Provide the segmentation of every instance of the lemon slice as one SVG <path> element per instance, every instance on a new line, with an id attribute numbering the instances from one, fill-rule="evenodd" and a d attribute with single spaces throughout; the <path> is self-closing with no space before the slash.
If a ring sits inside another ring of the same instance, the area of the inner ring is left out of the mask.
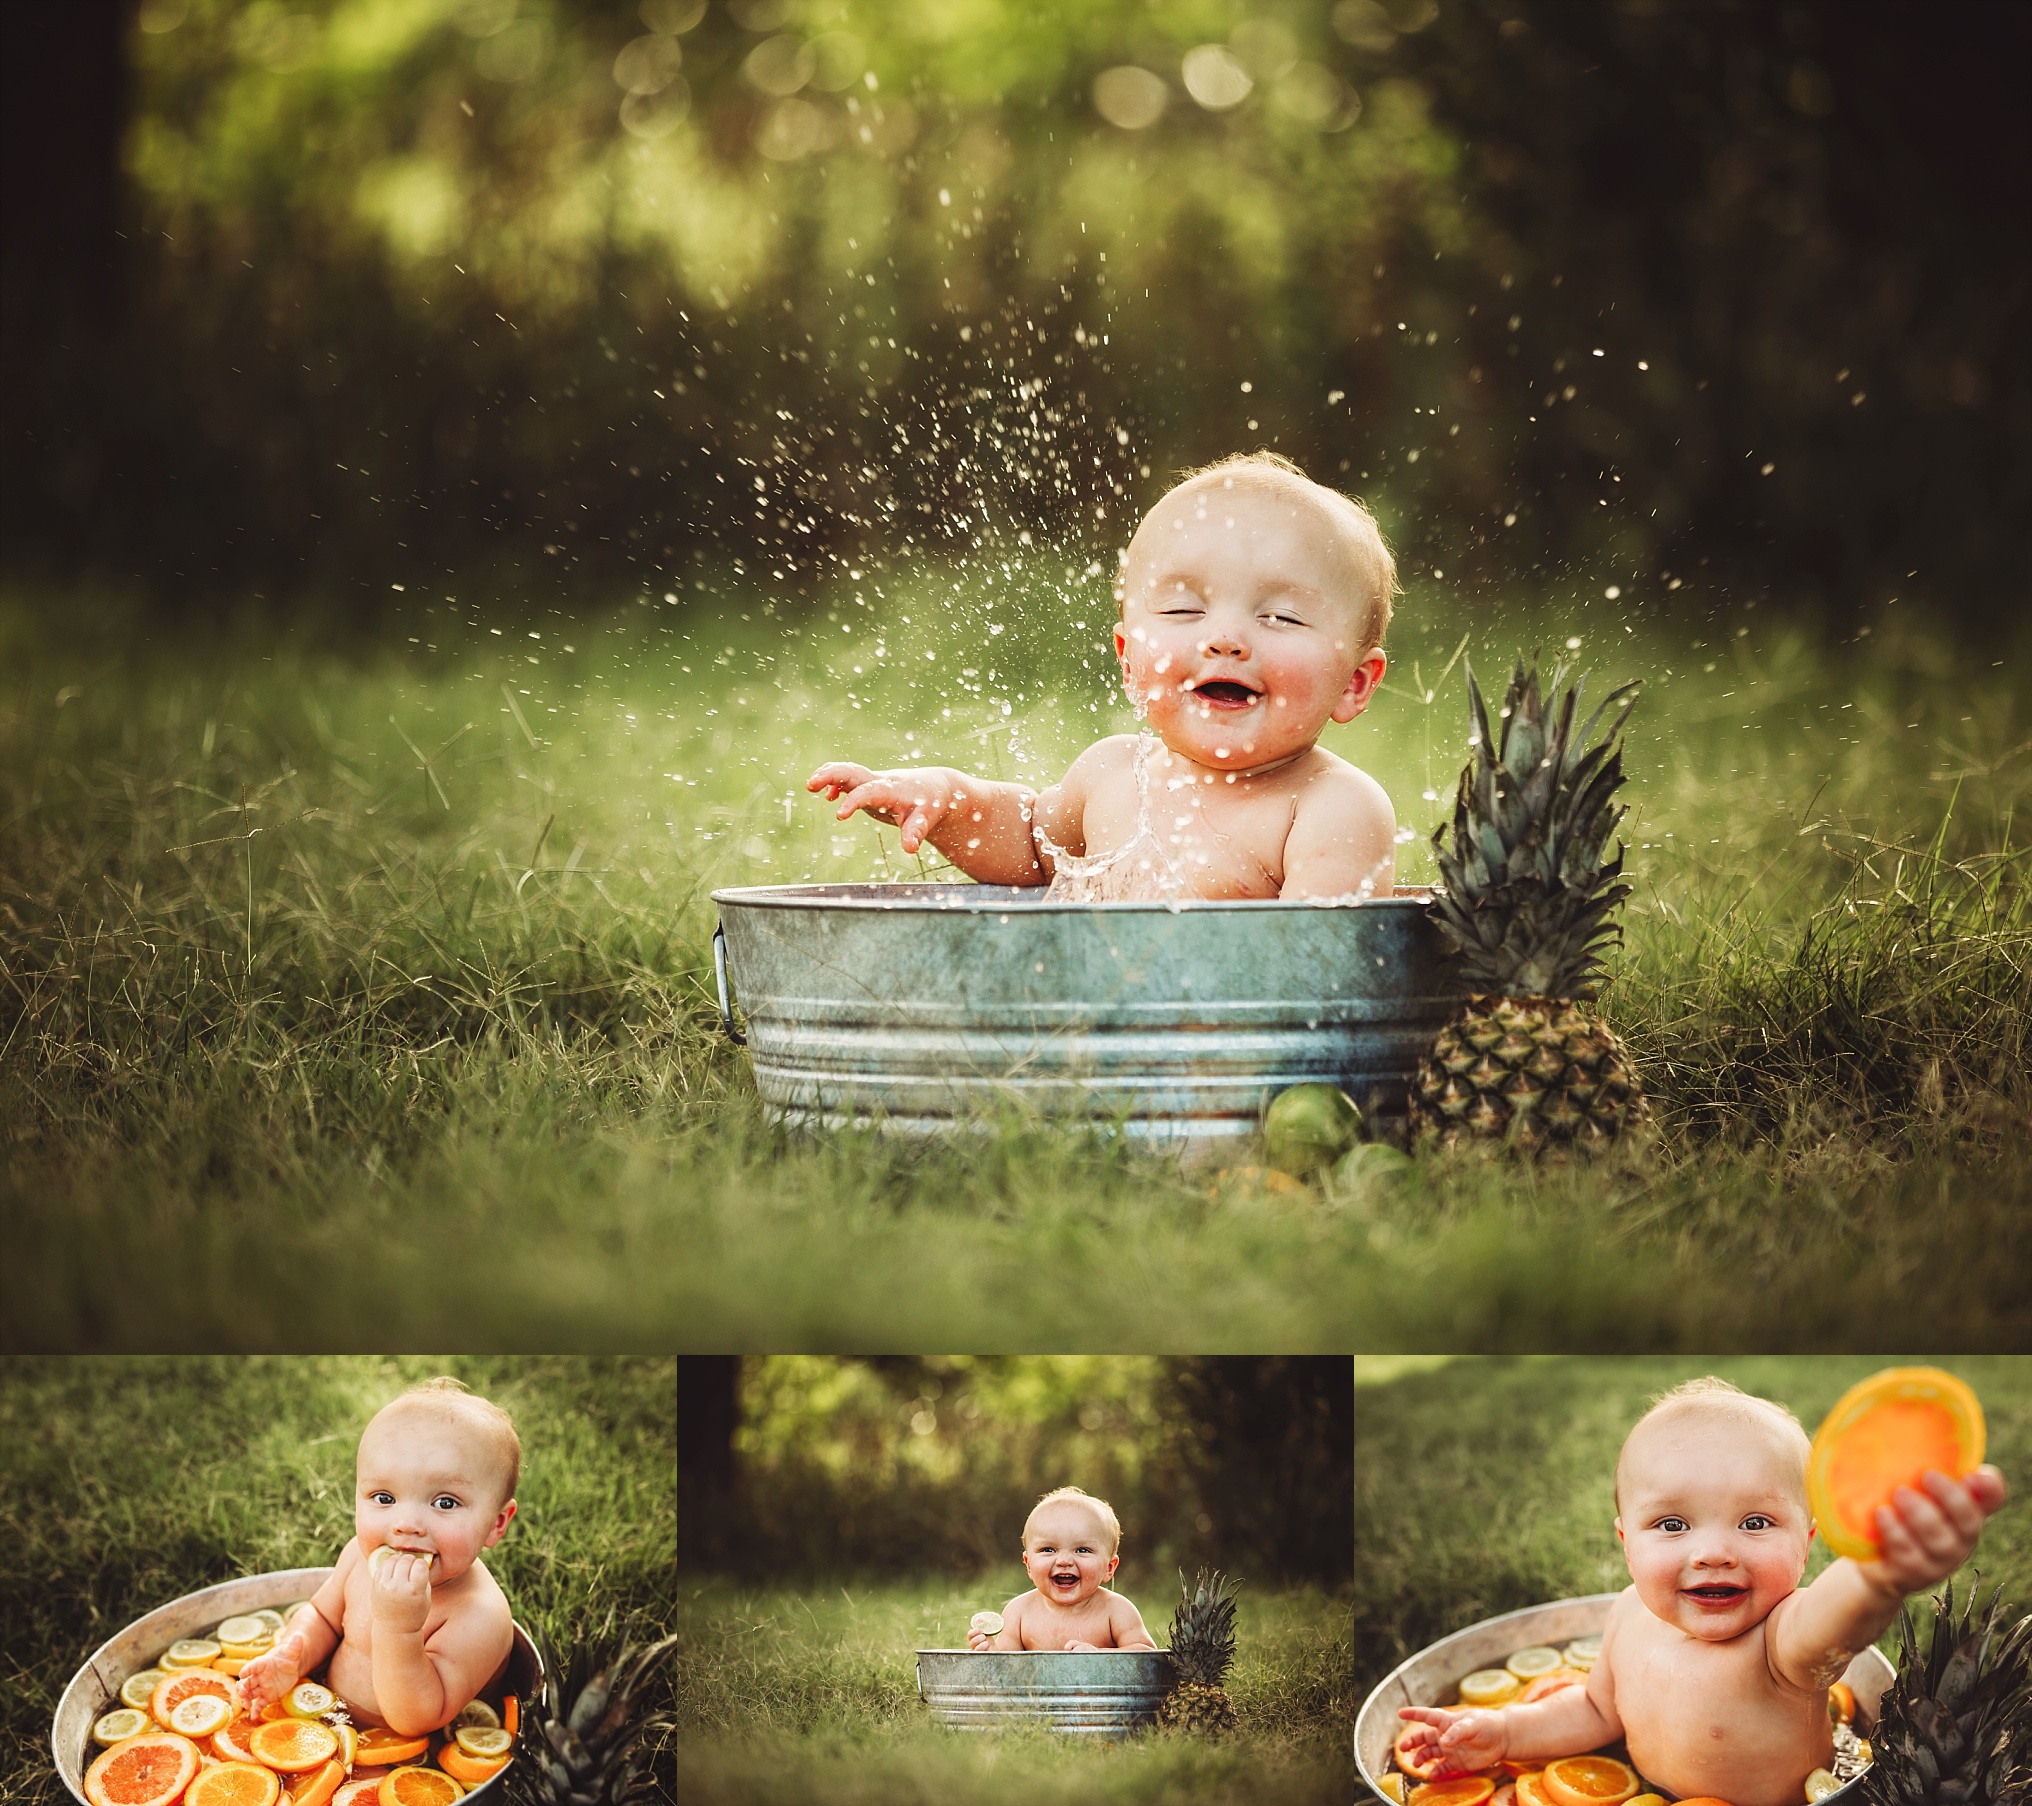
<path id="1" fill-rule="evenodd" d="M 348 1774 L 356 1764 L 359 1738 L 357 1730 L 347 1722 L 332 1726 L 338 1736 L 341 1744 L 336 1757 Z"/>
<path id="2" fill-rule="evenodd" d="M 179 1702 L 170 1715 L 169 1728 L 176 1733 L 195 1740 L 209 1737 L 229 1724 L 233 1714 L 232 1704 L 214 1694 L 195 1694 Z"/>
<path id="3" fill-rule="evenodd" d="M 1384 1797 L 1394 1803 L 1394 1806 L 1403 1806 L 1406 1797 L 1404 1778 L 1401 1774 L 1392 1771 L 1381 1776 L 1377 1784 Z"/>
<path id="4" fill-rule="evenodd" d="M 120 1688 L 120 1699 L 124 1705 L 145 1710 L 152 1700 L 155 1690 L 166 1676 L 160 1668 L 150 1668 L 130 1676 Z"/>
<path id="5" fill-rule="evenodd" d="M 491 1759 L 507 1755 L 513 1747 L 513 1740 L 503 1728 L 467 1725 L 458 1727 L 455 1736 L 456 1745 L 468 1755 L 478 1758 Z"/>
<path id="6" fill-rule="evenodd" d="M 1804 1786 L 1806 1800 L 1811 1803 L 1817 1803 L 1835 1792 L 1843 1784 L 1827 1769 L 1816 1768 L 1807 1777 Z"/>
<path id="7" fill-rule="evenodd" d="M 173 1672 L 207 1667 L 222 1654 L 221 1646 L 217 1641 L 207 1638 L 192 1638 L 175 1641 L 160 1659 L 159 1666 L 164 1670 Z"/>
<path id="8" fill-rule="evenodd" d="M 212 1633 L 213 1638 L 229 1653 L 234 1646 L 245 1647 L 271 1642 L 275 1633 L 262 1619 L 249 1615 L 240 1615 L 226 1619 Z"/>
<path id="9" fill-rule="evenodd" d="M 367 1558 L 370 1574 L 377 1578 L 387 1562 L 399 1553 L 414 1554 L 434 1568 L 436 1554 L 416 1551 L 399 1551 L 389 1545 L 379 1545 Z"/>
<path id="10" fill-rule="evenodd" d="M 222 1659 L 245 1664 L 271 1652 L 274 1645 L 274 1638 L 268 1638 L 259 1642 L 247 1644 L 229 1643 L 222 1644 Z"/>
<path id="11" fill-rule="evenodd" d="M 1561 1652 L 1546 1646 L 1531 1646 L 1513 1653 L 1504 1664 L 1508 1672 L 1522 1681 L 1528 1681 L 1549 1673 L 1563 1665 Z"/>
<path id="12" fill-rule="evenodd" d="M 152 1728 L 152 1721 L 146 1712 L 130 1707 L 123 1707 L 108 1712 L 98 1719 L 93 1726 L 92 1737 L 95 1742 L 109 1747 Z"/>
<path id="13" fill-rule="evenodd" d="M 468 1703 L 452 1721 L 450 1728 L 454 1734 L 462 1727 L 468 1726 L 497 1729 L 501 1727 L 500 1716 L 491 1705 L 483 1699 L 476 1698 Z"/>
<path id="14" fill-rule="evenodd" d="M 1474 1707 L 1497 1707 L 1514 1698 L 1521 1690 L 1522 1684 L 1517 1677 L 1506 1669 L 1488 1669 L 1471 1673 L 1461 1680 L 1458 1691 L 1462 1704 Z"/>
<path id="15" fill-rule="evenodd" d="M 286 1621 L 283 1613 L 272 1608 L 262 1608 L 248 1615 L 266 1625 L 273 1634 L 279 1635 L 284 1628 Z"/>
<path id="16" fill-rule="evenodd" d="M 991 1638 L 1000 1635 L 1004 1628 L 1004 1619 L 1002 1614 L 992 1611 L 984 1611 L 972 1615 L 969 1626 L 970 1630 L 978 1631 Z"/>
<path id="17" fill-rule="evenodd" d="M 317 1719 L 336 1708 L 336 1697 L 327 1687 L 311 1682 L 303 1682 L 293 1689 L 284 1702 L 287 1710 L 292 1716 L 302 1719 Z"/>

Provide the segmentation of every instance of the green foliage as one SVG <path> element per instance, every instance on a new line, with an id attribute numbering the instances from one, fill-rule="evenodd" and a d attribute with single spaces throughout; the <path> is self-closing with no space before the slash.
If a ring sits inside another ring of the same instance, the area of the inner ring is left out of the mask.
<path id="1" fill-rule="evenodd" d="M 669 1360 L 483 1359 L 468 1357 L 315 1357 L 256 1363 L 236 1359 L 11 1361 L 0 1373 L 0 1526 L 10 1557 L 0 1569 L 0 1638 L 11 1653 L 10 1684 L 0 1705 L 0 1801 L 18 1806 L 67 1798 L 48 1760 L 49 1727 L 61 1691 L 95 1646 L 144 1613 L 194 1590 L 247 1573 L 331 1563 L 352 1534 L 353 1453 L 368 1417 L 411 1382 L 448 1372 L 513 1414 L 525 1449 L 517 1519 L 486 1559 L 521 1623 L 534 1632 L 573 1641 L 612 1608 L 647 1625 L 670 1625 L 675 1541 L 673 1373 Z"/>
<path id="2" fill-rule="evenodd" d="M 1628 943 L 1604 999 L 1660 1110 L 1661 1147 L 1638 1167 L 1521 1175 L 1429 1160 L 1401 1179 L 1281 1194 L 1008 1117 L 953 1145 L 912 1148 L 864 1132 L 807 1140 L 770 1126 L 716 1020 L 707 948 L 715 883 L 917 874 L 876 828 L 837 822 L 798 786 L 822 757 L 945 761 L 1038 781 L 1126 716 L 1112 700 L 1093 595 L 1046 599 L 1042 561 L 949 612 L 942 571 L 881 595 L 850 585 L 802 627 L 745 587 L 679 628 L 665 607 L 502 632 L 419 606 L 383 649 L 347 657 L 251 632 L 152 637 L 71 597 L 0 613 L 0 1171 L 15 1256 L 0 1269 L 0 1323 L 22 1344 L 258 1346 L 428 1336 L 449 1319 L 477 1346 L 683 1337 L 689 1346 L 1165 1348 L 1188 1321 L 1200 1348 L 1395 1346 L 1851 1346 L 1923 1341 L 1951 1320 L 1964 1347 L 2024 1339 L 2032 1157 L 2027 1048 L 2024 654 L 1977 662 L 1887 616 L 1861 646 L 1830 653 L 1796 631 L 1655 625 L 1628 636 L 1561 598 L 1516 599 L 1473 629 L 1483 658 L 1578 637 L 1607 682 L 1643 673 L 1649 697 L 1628 738 Z M 1393 629 L 1393 671 L 1376 706 L 1327 741 L 1385 782 L 1408 829 L 1404 879 L 1430 877 L 1419 849 L 1464 752 L 1448 660 L 1468 626 L 1417 585 Z"/>
<path id="3" fill-rule="evenodd" d="M 687 1590 L 679 1606 L 678 1702 L 684 1798 L 705 1801 L 933 1802 L 961 1798 L 985 1802 L 1122 1803 L 1186 1799 L 1218 1806 L 1275 1798 L 1305 1803 L 1345 1802 L 1353 1782 L 1350 1742 L 1355 1701 L 1349 1674 L 1345 1595 L 1315 1589 L 1250 1588 L 1239 1604 L 1237 1660 L 1226 1681 L 1240 1715 L 1241 1734 L 1219 1745 L 1144 1736 L 1104 1749 L 1041 1732 L 962 1736 L 932 1724 L 915 1694 L 914 1649 L 963 1647 L 968 1616 L 1007 1595 L 994 1578 L 967 1590 L 925 1581 L 805 1592 L 784 1588 L 750 1591 L 719 1582 Z M 1167 1589 L 1137 1601 L 1149 1617 Z"/>

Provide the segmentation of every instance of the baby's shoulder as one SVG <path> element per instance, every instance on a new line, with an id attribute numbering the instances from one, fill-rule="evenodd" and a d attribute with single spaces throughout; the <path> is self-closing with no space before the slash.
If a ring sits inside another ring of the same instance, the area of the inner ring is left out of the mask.
<path id="1" fill-rule="evenodd" d="M 1093 743 L 1076 756 L 1068 770 L 1068 778 L 1077 773 L 1089 778 L 1133 771 L 1140 736 L 1123 734 L 1108 736 Z"/>
<path id="2" fill-rule="evenodd" d="M 1394 807 L 1382 785 L 1367 772 L 1324 748 L 1315 746 L 1306 761 L 1296 770 L 1294 781 L 1296 813 L 1326 812 L 1344 818 L 1350 814 L 1387 818 L 1394 827 Z"/>

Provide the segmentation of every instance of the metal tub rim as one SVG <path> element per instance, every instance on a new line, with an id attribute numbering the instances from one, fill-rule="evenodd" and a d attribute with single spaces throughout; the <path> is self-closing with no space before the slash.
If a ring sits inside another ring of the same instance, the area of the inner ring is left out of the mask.
<path id="1" fill-rule="evenodd" d="M 1170 1650 L 975 1650 L 964 1648 L 928 1648 L 915 1651 L 917 1691 L 937 1722 L 954 1731 L 977 1732 L 1033 1726 L 1059 1734 L 1106 1740 L 1123 1738 L 1151 1725 L 1176 1673 Z M 977 1665 L 978 1681 L 964 1682 L 961 1674 Z M 1008 1677 L 1029 1670 L 1020 1683 Z M 1061 1664 L 1063 1678 L 1051 1672 Z"/>
<path id="2" fill-rule="evenodd" d="M 708 893 L 713 904 L 790 909 L 820 906 L 847 909 L 985 913 L 1168 914 L 1244 911 L 1320 912 L 1337 910 L 1424 909 L 1433 894 L 1429 887 L 1398 886 L 1394 895 L 1350 901 L 1335 899 L 1182 899 L 1174 901 L 1049 901 L 1044 886 L 997 886 L 962 881 L 908 880 L 891 883 L 845 882 L 723 887 Z"/>
<path id="3" fill-rule="evenodd" d="M 156 1658 L 137 1653 L 147 1648 L 159 1653 L 175 1640 L 234 1615 L 307 1598 L 335 1571 L 330 1565 L 246 1575 L 197 1590 L 152 1609 L 106 1639 L 77 1670 L 61 1694 L 51 1723 L 50 1748 L 59 1777 L 78 1806 L 90 1806 L 82 1787 L 93 1723 L 116 1702 L 121 1684 Z M 544 1678 L 541 1655 L 525 1627 L 512 1619 L 514 1639 L 509 1658 L 509 1684 L 518 1693 L 529 1693 Z M 499 1775 L 467 1790 L 461 1799 L 492 1802 L 502 1791 Z"/>
<path id="4" fill-rule="evenodd" d="M 1499 1645 L 1496 1632 L 1521 1638 L 1506 1645 L 1510 1652 L 1536 1641 L 1565 1641 L 1600 1630 L 1620 1591 L 1572 1597 L 1522 1608 L 1468 1624 L 1407 1657 L 1371 1690 L 1358 1712 L 1353 1737 L 1358 1773 L 1371 1799 L 1386 1799 L 1378 1786 L 1381 1770 L 1371 1766 L 1364 1745 L 1375 1742 L 1378 1728 L 1389 1727 L 1379 1744 L 1385 1760 L 1395 1737 L 1399 1705 L 1431 1703 L 1429 1684 L 1413 1685 L 1413 1671 L 1453 1648 L 1486 1643 L 1490 1653 Z M 1859 1718 L 1874 1723 L 1877 1703 L 1895 1673 L 1888 1659 L 1873 1645 L 1855 1654 L 1843 1676 L 1857 1692 Z M 1863 1794 L 1860 1777 L 1827 1796 L 1822 1806 L 1858 1806 Z M 1534 1638 L 1531 1627 L 1558 1613 L 1585 1628 L 1570 1628 Z M 1489 1665 L 1480 1652 L 1449 1673 L 1449 1686 L 1476 1665 Z"/>

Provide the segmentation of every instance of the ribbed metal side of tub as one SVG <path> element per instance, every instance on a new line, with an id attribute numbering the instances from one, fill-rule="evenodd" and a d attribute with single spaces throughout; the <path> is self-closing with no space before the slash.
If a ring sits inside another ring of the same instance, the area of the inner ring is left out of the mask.
<path id="1" fill-rule="evenodd" d="M 959 1730 L 988 1730 L 1038 1722 L 1057 1732 L 1116 1739 L 1150 1724 L 1172 1683 L 1172 1659 L 1168 1651 L 1016 1652 L 953 1650 L 916 1651 L 919 1693 L 938 1722 Z"/>
<path id="2" fill-rule="evenodd" d="M 1461 995 L 1419 898 L 1330 907 L 1294 903 L 1051 905 L 1036 891 L 957 884 L 769 886 L 716 892 L 734 995 L 745 1018 L 757 1085 L 766 1102 L 795 1117 L 833 1123 L 869 1116 L 903 1131 L 930 1132 L 1012 1101 L 1038 1115 L 1121 1121 L 1132 1133 L 1156 1139 L 1215 1140 L 1252 1131 L 1268 1098 L 1291 1083 L 1331 1079 L 1366 1106 L 1399 1107 L 1415 1069 Z"/>

